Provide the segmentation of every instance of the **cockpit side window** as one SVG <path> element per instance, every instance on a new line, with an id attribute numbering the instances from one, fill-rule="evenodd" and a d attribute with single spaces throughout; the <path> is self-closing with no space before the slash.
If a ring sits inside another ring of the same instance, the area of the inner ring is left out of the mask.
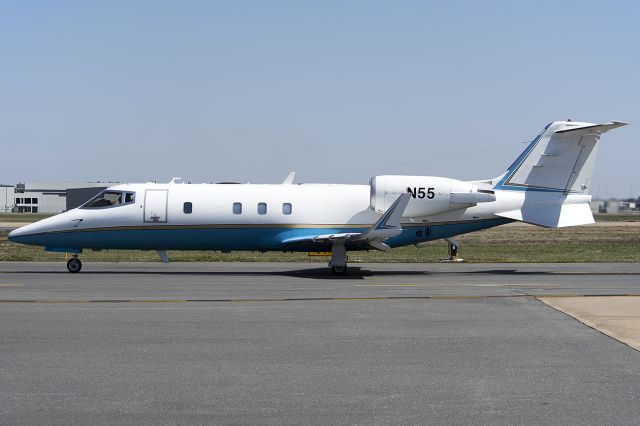
<path id="1" fill-rule="evenodd" d="M 125 204 L 132 204 L 135 200 L 135 193 L 131 192 L 109 191 L 104 191 L 85 204 L 81 208 L 87 209 L 102 208 L 114 207 L 119 206 Z"/>

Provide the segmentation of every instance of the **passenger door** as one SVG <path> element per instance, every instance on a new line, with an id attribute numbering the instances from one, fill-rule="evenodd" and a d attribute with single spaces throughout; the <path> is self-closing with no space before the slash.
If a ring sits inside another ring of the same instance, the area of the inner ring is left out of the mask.
<path id="1" fill-rule="evenodd" d="M 168 190 L 164 189 L 149 189 L 145 191 L 144 210 L 144 222 L 159 223 L 163 223 L 167 222 L 167 212 Z"/>

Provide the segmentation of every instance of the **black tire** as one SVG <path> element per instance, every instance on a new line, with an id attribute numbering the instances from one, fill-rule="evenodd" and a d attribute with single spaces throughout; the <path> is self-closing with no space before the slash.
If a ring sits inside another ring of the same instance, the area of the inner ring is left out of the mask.
<path id="1" fill-rule="evenodd" d="M 333 266 L 332 265 L 331 270 L 334 275 L 345 275 L 347 271 L 347 266 Z"/>
<path id="2" fill-rule="evenodd" d="M 71 258 L 67 263 L 67 268 L 69 272 L 74 273 L 79 273 L 82 268 L 82 264 L 80 260 L 76 258 Z"/>

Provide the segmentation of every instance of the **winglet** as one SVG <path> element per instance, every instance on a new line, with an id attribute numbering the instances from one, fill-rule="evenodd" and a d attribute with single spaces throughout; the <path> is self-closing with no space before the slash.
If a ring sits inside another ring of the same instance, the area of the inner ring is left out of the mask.
<path id="1" fill-rule="evenodd" d="M 401 229 L 400 221 L 410 199 L 411 195 L 408 193 L 403 193 L 398 198 L 375 224 L 371 228 L 371 230 L 394 229 Z"/>
<path id="2" fill-rule="evenodd" d="M 293 184 L 293 182 L 295 175 L 296 172 L 295 171 L 291 171 L 284 180 L 283 179 L 282 185 L 289 185 Z"/>

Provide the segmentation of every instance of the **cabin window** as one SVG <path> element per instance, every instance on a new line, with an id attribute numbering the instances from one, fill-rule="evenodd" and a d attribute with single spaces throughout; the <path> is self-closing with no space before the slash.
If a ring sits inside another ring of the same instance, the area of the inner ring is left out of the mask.
<path id="1" fill-rule="evenodd" d="M 233 204 L 233 214 L 238 214 L 236 215 L 242 214 L 242 203 L 236 202 L 234 203 Z"/>
<path id="2" fill-rule="evenodd" d="M 283 203 L 282 207 L 282 211 L 284 215 L 290 215 L 292 212 L 292 204 L 290 203 Z"/>
<path id="3" fill-rule="evenodd" d="M 192 212 L 192 203 L 190 202 L 185 202 L 183 205 L 183 212 L 186 214 L 191 214 Z"/>
<path id="4" fill-rule="evenodd" d="M 265 215 L 267 212 L 267 204 L 263 202 L 259 202 L 261 203 L 258 203 L 258 208 L 257 210 L 259 215 Z"/>
<path id="5" fill-rule="evenodd" d="M 134 202 L 135 200 L 135 193 L 128 192 L 126 193 L 125 194 L 125 204 L 129 204 Z"/>

